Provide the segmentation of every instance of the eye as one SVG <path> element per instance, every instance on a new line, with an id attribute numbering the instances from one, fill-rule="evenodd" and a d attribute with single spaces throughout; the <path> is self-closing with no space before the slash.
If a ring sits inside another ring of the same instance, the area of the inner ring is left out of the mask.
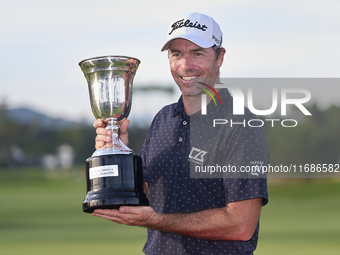
<path id="1" fill-rule="evenodd" d="M 172 54 L 171 52 L 171 57 L 173 58 L 177 58 L 181 56 L 181 53 L 177 52 L 173 52 Z"/>
<path id="2" fill-rule="evenodd" d="M 202 56 L 204 55 L 200 52 L 195 52 L 195 56 Z"/>

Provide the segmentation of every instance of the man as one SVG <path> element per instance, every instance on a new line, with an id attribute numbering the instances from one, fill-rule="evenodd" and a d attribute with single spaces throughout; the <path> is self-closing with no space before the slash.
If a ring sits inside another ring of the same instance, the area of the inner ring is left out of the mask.
<path id="1" fill-rule="evenodd" d="M 240 166 L 254 162 L 268 163 L 269 155 L 265 137 L 260 129 L 241 126 L 212 128 L 211 118 L 222 115 L 227 118 L 232 117 L 232 98 L 227 91 L 218 91 L 223 101 L 223 106 L 217 107 L 208 100 L 208 109 L 211 115 L 203 116 L 200 112 L 202 104 L 201 98 L 205 88 L 212 87 L 219 82 L 219 71 L 226 51 L 222 46 L 222 33 L 219 26 L 211 17 L 197 13 L 188 13 L 171 23 L 167 41 L 161 51 L 167 50 L 172 75 L 182 94 L 178 102 L 165 107 L 158 113 L 153 121 L 140 154 L 143 160 L 145 182 L 148 187 L 148 195 L 150 206 L 132 207 L 124 206 L 117 210 L 95 210 L 93 214 L 117 223 L 148 228 L 148 239 L 143 250 L 147 254 L 253 254 L 257 244 L 259 225 L 258 225 L 261 206 L 268 202 L 266 180 L 257 178 L 213 178 L 191 178 L 190 172 L 192 168 L 201 167 L 203 162 L 209 158 L 210 162 L 221 165 L 229 164 Z M 98 120 L 93 125 L 97 129 L 96 148 L 111 147 L 112 141 L 109 131 L 105 130 L 106 121 Z M 130 121 L 126 120 L 120 125 L 121 137 L 124 143 L 128 143 L 127 127 Z M 254 117 L 248 110 L 244 118 L 250 119 Z"/>

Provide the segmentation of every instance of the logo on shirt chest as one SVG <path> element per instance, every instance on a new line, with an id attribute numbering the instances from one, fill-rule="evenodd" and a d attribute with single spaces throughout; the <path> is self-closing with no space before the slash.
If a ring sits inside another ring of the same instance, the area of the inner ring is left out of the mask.
<path id="1" fill-rule="evenodd" d="M 191 162 L 199 164 L 203 164 L 204 162 L 204 157 L 207 153 L 207 151 L 202 150 L 195 147 L 192 147 L 191 151 L 188 157 L 188 160 Z"/>

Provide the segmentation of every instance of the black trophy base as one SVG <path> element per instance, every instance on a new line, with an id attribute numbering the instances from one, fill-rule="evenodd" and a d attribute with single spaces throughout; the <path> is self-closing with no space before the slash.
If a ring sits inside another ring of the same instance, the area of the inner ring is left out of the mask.
<path id="1" fill-rule="evenodd" d="M 143 190 L 143 180 L 142 161 L 140 157 L 136 155 L 124 154 L 119 154 L 115 155 L 107 155 L 91 157 L 86 160 L 86 171 L 87 193 L 82 206 L 83 212 L 91 213 L 96 209 L 117 209 L 121 206 L 125 205 L 132 206 L 148 206 L 149 202 Z"/>

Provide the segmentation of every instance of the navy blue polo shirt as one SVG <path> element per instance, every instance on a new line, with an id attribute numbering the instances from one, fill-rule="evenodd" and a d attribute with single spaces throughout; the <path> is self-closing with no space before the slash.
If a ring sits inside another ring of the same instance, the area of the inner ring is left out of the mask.
<path id="1" fill-rule="evenodd" d="M 260 197 L 263 199 L 263 206 L 267 203 L 268 199 L 266 179 L 262 178 L 229 178 L 223 174 L 223 178 L 211 176 L 200 178 L 191 178 L 190 169 L 205 162 L 212 162 L 222 165 L 232 164 L 239 166 L 261 161 L 264 165 L 269 163 L 269 153 L 265 137 L 261 128 L 254 128 L 242 125 L 213 127 L 211 121 L 214 117 L 232 119 L 232 98 L 226 89 L 222 89 L 219 93 L 223 101 L 223 106 L 217 108 L 212 102 L 208 106 L 209 115 L 203 116 L 199 113 L 189 116 L 184 111 L 182 97 L 177 103 L 166 106 L 155 116 L 140 152 L 143 161 L 144 177 L 149 186 L 148 195 L 151 207 L 158 213 L 187 213 L 200 211 L 208 209 L 224 207 L 227 203 Z M 258 237 L 259 226 L 257 225 L 254 235 L 249 241 L 216 241 L 194 238 L 148 229 L 148 238 L 143 250 L 147 254 L 252 254 L 256 248 Z M 249 119 L 257 117 L 247 110 L 242 118 Z M 241 123 L 238 118 L 234 121 Z"/>

